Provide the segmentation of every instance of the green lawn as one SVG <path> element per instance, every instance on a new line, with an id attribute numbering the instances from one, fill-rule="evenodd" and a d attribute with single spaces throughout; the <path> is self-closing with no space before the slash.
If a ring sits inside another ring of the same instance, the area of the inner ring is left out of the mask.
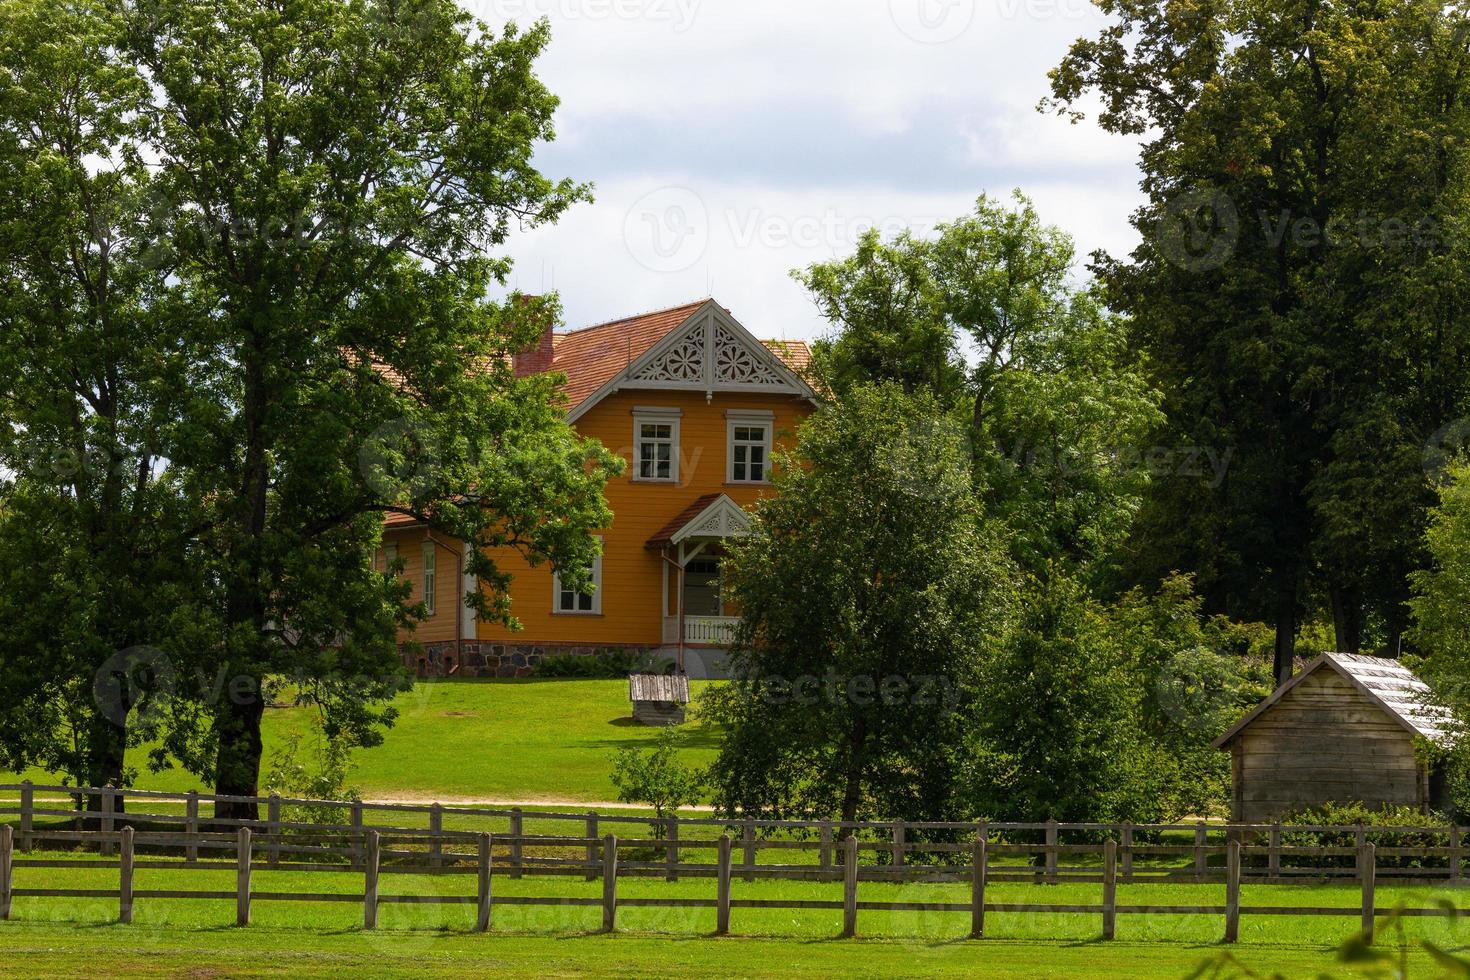
<path id="1" fill-rule="evenodd" d="M 422 682 L 398 699 L 399 719 L 382 746 L 356 752 L 352 781 L 368 798 L 451 802 L 457 800 L 559 800 L 597 802 L 617 799 L 609 778 L 613 751 L 623 746 L 650 743 L 656 730 L 632 723 L 627 681 L 523 680 Z M 129 762 L 140 769 L 139 788 L 182 792 L 208 789 L 198 778 L 178 770 L 148 775 L 144 749 L 134 751 Z M 265 726 L 267 753 L 289 732 L 311 732 L 313 708 L 269 710 Z M 702 766 L 712 760 L 718 744 L 718 731 L 696 723 L 685 727 L 688 762 Z M 60 777 L 41 772 L 23 774 L 38 783 L 56 784 Z M 0 776 L 0 782 L 16 781 L 22 776 Z M 696 681 L 692 686 L 696 693 L 705 685 Z"/>
<path id="2" fill-rule="evenodd" d="M 0 963 L 21 964 L 25 976 L 91 973 L 102 962 L 108 975 L 371 976 L 405 974 L 720 976 L 777 974 L 803 976 L 979 975 L 1005 977 L 1184 977 L 1208 959 L 1222 956 L 1217 916 L 1121 915 L 1117 941 L 1102 943 L 1095 914 L 990 913 L 986 940 L 967 941 L 968 914 L 862 911 L 857 941 L 837 940 L 841 912 L 830 910 L 733 910 L 732 938 L 712 938 L 713 910 L 620 908 L 618 936 L 595 936 L 601 913 L 595 908 L 498 906 L 492 935 L 471 934 L 472 906 L 384 904 L 378 932 L 362 932 L 360 905 L 256 902 L 252 927 L 234 928 L 232 902 L 139 899 L 133 926 L 116 925 L 116 900 L 17 898 L 12 922 L 0 923 Z M 1356 928 L 1356 917 L 1244 918 L 1240 944 L 1229 952 L 1248 968 L 1293 977 L 1352 974 L 1334 958 L 1337 943 Z M 362 875 L 353 872 L 309 873 L 259 869 L 255 881 L 257 891 L 362 894 Z M 1245 887 L 1245 904 L 1352 906 L 1358 897 L 1354 887 Z M 992 885 L 990 902 L 1096 903 L 1100 888 L 1095 885 Z M 116 871 L 104 869 L 46 869 L 17 867 L 16 887 L 115 888 Z M 596 897 L 602 885 L 573 879 L 510 878 L 496 873 L 496 896 Z M 139 870 L 138 889 L 231 890 L 233 871 Z M 865 901 L 965 901 L 964 885 L 863 883 L 859 897 Z M 474 876 L 433 877 L 384 874 L 383 896 L 467 895 L 473 892 Z M 1219 886 L 1120 885 L 1119 902 L 1191 904 L 1219 902 Z M 834 900 L 841 887 L 830 883 L 737 882 L 733 897 Z M 620 897 L 711 897 L 713 881 L 626 880 L 619 882 Z M 1380 903 L 1422 905 L 1441 895 L 1465 903 L 1464 891 L 1384 888 Z M 1412 932 L 1454 949 L 1464 946 L 1453 921 L 1416 920 Z M 1418 975 L 1439 975 L 1425 957 L 1415 954 Z"/>

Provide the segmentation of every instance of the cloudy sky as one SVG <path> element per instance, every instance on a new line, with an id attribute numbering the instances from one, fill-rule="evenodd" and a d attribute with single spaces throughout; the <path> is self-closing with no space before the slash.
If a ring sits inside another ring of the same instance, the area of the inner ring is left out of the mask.
<path id="1" fill-rule="evenodd" d="M 1034 198 L 1043 217 L 1073 233 L 1082 255 L 1097 247 L 1124 253 L 1134 240 L 1126 218 L 1139 201 L 1133 142 L 1036 112 L 1047 89 L 1047 75 L 1076 36 L 1094 34 L 1103 21 L 1084 0 L 460 0 L 489 25 L 548 17 L 555 36 L 541 75 L 562 100 L 557 141 L 538 156 L 544 172 L 594 183 L 596 202 L 577 207 L 554 227 L 521 234 L 509 245 L 518 265 L 512 285 L 531 294 L 558 290 L 573 328 L 713 294 L 763 338 L 811 338 L 828 329 L 789 271 L 848 252 L 864 227 L 923 228 L 964 214 L 982 191 L 1004 196 L 1017 186 Z"/>

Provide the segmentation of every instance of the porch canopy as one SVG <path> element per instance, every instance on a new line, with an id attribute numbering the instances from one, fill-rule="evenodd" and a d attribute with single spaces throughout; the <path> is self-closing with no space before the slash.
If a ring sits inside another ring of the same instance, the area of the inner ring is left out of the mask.
<path id="1" fill-rule="evenodd" d="M 706 560 L 714 556 L 705 553 L 723 539 L 748 535 L 751 524 L 750 515 L 725 493 L 700 496 L 648 541 L 646 547 L 663 555 L 664 588 L 663 593 L 664 643 L 683 646 L 685 642 L 702 645 L 728 646 L 735 618 L 721 615 L 692 615 L 686 607 L 686 580 L 697 582 L 700 578 L 688 579 L 691 564 L 704 555 Z M 676 592 L 677 607 L 671 609 L 669 571 L 672 566 L 678 577 Z M 719 603 L 717 587 L 714 602 Z"/>

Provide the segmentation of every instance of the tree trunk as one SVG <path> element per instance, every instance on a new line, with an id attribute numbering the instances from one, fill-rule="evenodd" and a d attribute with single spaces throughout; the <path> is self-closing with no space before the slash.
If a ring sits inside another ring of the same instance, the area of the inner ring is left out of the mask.
<path id="1" fill-rule="evenodd" d="M 1336 652 L 1358 654 L 1361 648 L 1362 616 L 1361 591 L 1355 586 L 1333 583 L 1330 589 L 1330 596 L 1334 625 Z"/>
<path id="2" fill-rule="evenodd" d="M 89 755 L 84 785 L 95 788 L 122 787 L 125 763 L 126 729 L 115 725 L 111 719 L 98 712 L 93 714 L 88 734 Z M 93 796 L 87 798 L 87 810 L 101 811 L 101 797 Z M 115 801 L 115 812 L 124 812 L 124 800 L 119 796 Z"/>
<path id="3" fill-rule="evenodd" d="M 1297 632 L 1298 578 L 1294 571 L 1278 572 L 1278 580 L 1275 646 L 1273 671 L 1278 688 L 1285 685 L 1291 678 L 1293 670 L 1295 637 Z"/>
<path id="4" fill-rule="evenodd" d="M 215 726 L 219 739 L 216 761 L 215 792 L 220 796 L 258 797 L 258 781 L 263 749 L 261 726 L 264 710 L 264 700 L 257 682 L 254 696 L 231 696 L 227 693 L 217 711 Z M 222 819 L 259 820 L 259 806 L 253 803 L 218 802 L 215 808 L 216 817 Z"/>

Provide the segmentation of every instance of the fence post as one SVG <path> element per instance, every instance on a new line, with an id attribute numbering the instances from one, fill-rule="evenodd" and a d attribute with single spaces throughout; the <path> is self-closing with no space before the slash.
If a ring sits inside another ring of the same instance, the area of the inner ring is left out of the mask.
<path id="1" fill-rule="evenodd" d="M 1451 880 L 1458 880 L 1461 876 L 1461 857 L 1460 853 L 1461 839 L 1460 828 L 1457 823 L 1451 826 L 1449 833 L 1449 843 L 1451 851 L 1449 863 Z"/>
<path id="2" fill-rule="evenodd" d="M 1111 940 L 1115 938 L 1116 912 L 1117 844 L 1109 838 L 1104 845 L 1103 908 L 1103 940 Z"/>
<path id="3" fill-rule="evenodd" d="M 902 869 L 904 865 L 906 836 L 906 828 L 903 820 L 894 821 L 893 830 L 893 843 L 891 851 L 892 858 L 891 862 L 893 869 Z"/>
<path id="4" fill-rule="evenodd" d="M 1133 859 L 1134 827 L 1132 821 L 1123 823 L 1121 830 L 1121 866 L 1122 876 L 1125 883 L 1131 883 L 1133 879 Z"/>
<path id="5" fill-rule="evenodd" d="M 1271 827 L 1268 863 L 1268 872 L 1270 877 L 1279 877 L 1281 873 L 1282 828 L 1279 822 Z"/>
<path id="6" fill-rule="evenodd" d="M 977 838 L 973 849 L 972 884 L 972 895 L 971 900 L 972 916 L 971 939 L 983 938 L 984 932 L 985 896 L 987 869 L 987 852 L 985 836 L 982 832 Z"/>
<path id="7" fill-rule="evenodd" d="M 436 802 L 432 806 L 429 813 L 429 829 L 430 833 L 429 850 L 430 866 L 436 868 L 443 866 L 443 848 L 442 843 L 443 821 L 443 812 L 442 805 Z"/>
<path id="8" fill-rule="evenodd" d="M 523 811 L 519 808 L 514 808 L 510 817 L 511 851 L 512 879 L 518 879 L 522 877 L 523 861 L 523 849 L 522 838 L 524 826 Z"/>
<path id="9" fill-rule="evenodd" d="M 21 795 L 21 812 L 20 816 L 21 848 L 25 853 L 30 853 L 33 847 L 32 833 L 34 824 L 34 785 L 32 781 L 26 780 L 22 782 Z"/>
<path id="10" fill-rule="evenodd" d="M 589 811 L 586 821 L 585 836 L 589 842 L 586 849 L 586 861 L 587 865 L 586 880 L 593 881 L 597 879 L 599 858 L 596 841 L 598 837 L 598 814 L 594 811 Z"/>
<path id="11" fill-rule="evenodd" d="M 1241 854 L 1241 842 L 1237 839 L 1231 839 L 1227 845 L 1226 866 L 1227 885 L 1226 892 L 1226 914 L 1224 942 L 1233 943 L 1238 942 L 1240 906 Z"/>
<path id="12" fill-rule="evenodd" d="M 251 830 L 247 827 L 240 827 L 237 836 L 237 853 L 238 857 L 237 876 L 237 926 L 244 927 L 250 925 L 251 903 Z"/>
<path id="13" fill-rule="evenodd" d="M 1046 848 L 1045 855 L 1045 871 L 1047 883 L 1056 883 L 1057 877 L 1058 857 L 1056 849 L 1058 845 L 1058 829 L 1057 822 L 1053 819 L 1046 822 L 1045 839 Z"/>
<path id="14" fill-rule="evenodd" d="M 617 880 L 618 860 L 616 836 L 611 834 L 604 837 L 603 848 L 603 931 L 609 933 L 616 930 Z"/>
<path id="15" fill-rule="evenodd" d="M 10 919 L 13 897 L 13 879 L 14 833 L 12 827 L 7 824 L 0 827 L 0 921 L 6 921 Z"/>
<path id="16" fill-rule="evenodd" d="M 364 930 L 373 930 L 377 927 L 380 859 L 380 834 L 376 831 L 370 831 L 367 836 L 367 844 L 365 866 L 364 915 Z"/>
<path id="17" fill-rule="evenodd" d="M 491 929 L 492 909 L 493 839 L 491 834 L 483 833 L 479 836 L 478 895 L 478 907 L 477 930 L 483 934 Z"/>
<path id="18" fill-rule="evenodd" d="M 858 855 L 857 839 L 855 835 L 847 838 L 844 844 L 844 899 L 843 938 L 851 938 L 856 935 L 857 917 Z"/>
<path id="19" fill-rule="evenodd" d="M 1358 850 L 1359 871 L 1362 885 L 1362 931 L 1364 940 L 1369 943 L 1373 942 L 1375 926 L 1374 889 L 1375 883 L 1376 863 L 1375 846 L 1370 843 L 1365 843 Z"/>
<path id="20" fill-rule="evenodd" d="M 363 835 L 364 817 L 362 803 L 355 802 L 351 805 L 350 816 L 352 831 L 352 864 L 354 869 L 360 869 L 363 865 Z"/>
<path id="21" fill-rule="evenodd" d="M 114 811 L 115 802 L 109 787 L 101 789 L 101 824 L 99 829 L 106 835 L 112 834 L 115 829 Z M 113 852 L 113 845 L 110 839 L 104 836 L 99 846 L 99 853 L 104 856 L 111 856 Z"/>
<path id="22" fill-rule="evenodd" d="M 197 790 L 191 790 L 187 795 L 185 828 L 186 834 L 190 840 L 186 847 L 186 860 L 190 862 L 197 862 L 199 855 L 199 848 L 197 842 L 197 838 L 200 832 L 199 817 L 199 800 Z"/>
<path id="23" fill-rule="evenodd" d="M 134 868 L 135 859 L 134 842 L 134 829 L 130 826 L 125 826 L 121 832 L 119 906 L 119 923 L 126 925 L 131 924 L 133 920 Z"/>
<path id="24" fill-rule="evenodd" d="M 717 875 L 717 935 L 728 935 L 730 926 L 731 875 L 732 871 L 732 840 L 727 832 L 719 839 Z"/>
<path id="25" fill-rule="evenodd" d="M 666 880 L 670 882 L 677 882 L 679 878 L 678 871 L 678 864 L 680 859 L 679 836 L 679 824 L 676 817 L 670 816 L 667 821 L 666 852 Z"/>
<path id="26" fill-rule="evenodd" d="M 752 883 L 755 879 L 755 859 L 756 855 L 755 834 L 755 820 L 751 817 L 747 817 L 744 824 L 743 833 L 743 864 L 745 871 L 745 880 Z"/>
<path id="27" fill-rule="evenodd" d="M 820 853 L 820 866 L 822 871 L 830 873 L 833 869 L 833 831 L 831 821 L 825 820 L 821 822 L 820 831 L 821 848 Z"/>
<path id="28" fill-rule="evenodd" d="M 281 829 L 277 825 L 282 822 L 282 809 L 280 796 L 273 792 L 268 800 L 267 817 L 270 826 L 267 832 L 269 836 L 268 863 L 272 868 L 280 863 L 280 841 Z"/>
<path id="29" fill-rule="evenodd" d="M 1195 874 L 1201 882 L 1207 874 L 1207 855 L 1206 851 L 1207 841 L 1207 825 L 1203 820 L 1196 825 L 1195 838 Z"/>

